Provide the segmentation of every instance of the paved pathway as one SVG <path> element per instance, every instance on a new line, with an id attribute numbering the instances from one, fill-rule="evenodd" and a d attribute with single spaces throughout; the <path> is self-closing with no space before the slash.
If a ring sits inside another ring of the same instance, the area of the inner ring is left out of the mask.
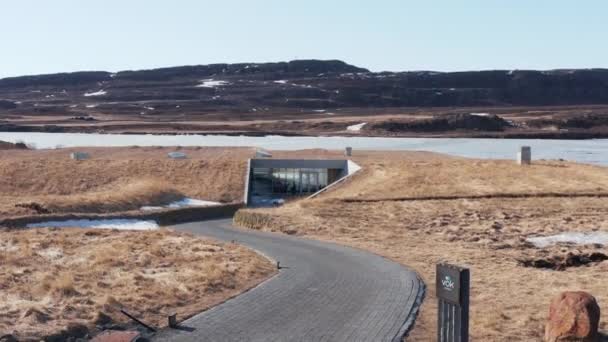
<path id="1" fill-rule="evenodd" d="M 159 341 L 385 341 L 399 341 L 413 322 L 424 291 L 424 286 L 415 273 L 394 262 L 366 252 L 329 243 L 297 238 L 285 235 L 235 229 L 231 225 L 230 219 L 175 225 L 178 230 L 188 231 L 226 241 L 234 240 L 279 261 L 283 269 L 274 277 L 255 288 L 224 303 L 185 321 L 183 330 L 164 330 L 154 338 Z"/>

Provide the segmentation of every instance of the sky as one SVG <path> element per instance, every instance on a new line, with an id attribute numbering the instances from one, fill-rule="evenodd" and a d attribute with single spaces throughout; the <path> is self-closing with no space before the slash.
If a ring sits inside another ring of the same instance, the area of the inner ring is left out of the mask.
<path id="1" fill-rule="evenodd" d="M 608 68 L 608 0 L 575 1 L 571 0 L 301 0 L 96 0 L 17 0 L 3 1 L 0 13 L 0 77 L 86 70 L 119 71 L 173 66 L 218 63 L 286 61 L 296 59 L 337 59 L 375 71 L 432 70 L 450 71 L 501 69 Z"/>

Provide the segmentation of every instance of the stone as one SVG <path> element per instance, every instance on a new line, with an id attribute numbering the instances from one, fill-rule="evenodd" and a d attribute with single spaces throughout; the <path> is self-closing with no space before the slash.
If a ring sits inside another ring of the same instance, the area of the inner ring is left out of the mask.
<path id="1" fill-rule="evenodd" d="M 551 301 L 548 319 L 545 328 L 545 342 L 572 341 L 597 342 L 599 337 L 598 330 L 600 315 L 600 309 L 595 298 L 590 293 L 579 291 L 567 291 L 560 294 Z"/>
<path id="2" fill-rule="evenodd" d="M 187 159 L 187 155 L 185 153 L 181 152 L 169 152 L 168 154 L 168 158 L 173 159 Z"/>

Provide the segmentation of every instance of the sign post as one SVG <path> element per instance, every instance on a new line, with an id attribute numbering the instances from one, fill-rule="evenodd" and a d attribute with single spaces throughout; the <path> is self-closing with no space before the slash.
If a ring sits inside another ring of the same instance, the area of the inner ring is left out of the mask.
<path id="1" fill-rule="evenodd" d="M 438 333 L 437 341 L 442 342 L 468 342 L 469 318 L 469 300 L 470 278 L 470 272 L 468 268 L 442 263 L 436 264 L 436 293 L 438 300 Z"/>

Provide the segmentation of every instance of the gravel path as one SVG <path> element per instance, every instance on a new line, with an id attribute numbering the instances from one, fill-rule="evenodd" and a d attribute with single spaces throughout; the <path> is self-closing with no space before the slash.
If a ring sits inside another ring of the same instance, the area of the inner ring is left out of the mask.
<path id="1" fill-rule="evenodd" d="M 424 293 L 424 285 L 415 273 L 398 264 L 373 254 L 334 244 L 293 237 L 285 235 L 235 229 L 231 224 L 231 220 L 218 220 L 179 225 L 174 228 L 226 241 L 233 240 L 254 249 L 279 262 L 282 268 L 279 274 L 247 292 L 183 322 L 181 330 L 164 330 L 154 338 L 159 341 L 400 341 L 413 322 Z"/>

